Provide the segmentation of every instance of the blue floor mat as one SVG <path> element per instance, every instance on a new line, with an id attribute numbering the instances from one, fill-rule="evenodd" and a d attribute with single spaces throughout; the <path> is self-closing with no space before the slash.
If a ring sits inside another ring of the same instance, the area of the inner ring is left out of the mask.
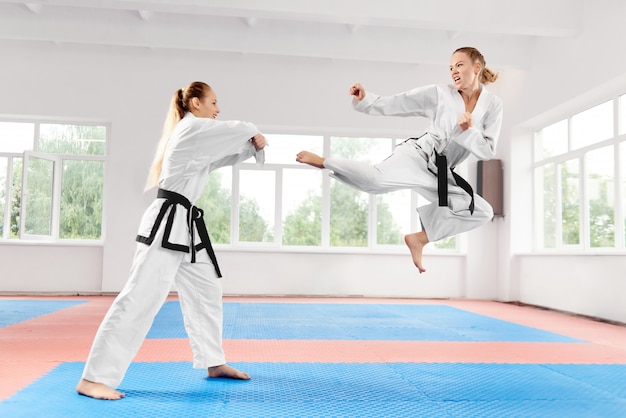
<path id="1" fill-rule="evenodd" d="M 443 305 L 361 304 L 234 303 L 224 303 L 224 339 L 277 339 L 328 340 L 359 340 L 495 342 L 581 342 L 580 340 Z M 165 304 L 157 315 L 147 338 L 186 338 L 179 303 L 172 301 Z"/>
<path id="2" fill-rule="evenodd" d="M 80 304 L 86 301 L 41 300 L 0 300 L 0 328 L 38 317 L 53 312 Z"/>
<path id="3" fill-rule="evenodd" d="M 99 401 L 77 395 L 73 390 L 85 363 L 63 363 L 49 373 L 0 405 L 0 416 L 15 417 L 177 417 L 440 417 L 626 417 L 625 365 L 586 365 L 423 363 L 336 364 L 314 363 L 232 363 L 237 367 L 250 373 L 253 380 L 206 379 L 204 370 L 194 370 L 188 362 L 158 363 L 133 363 L 120 387 L 127 397 L 119 401 Z"/>

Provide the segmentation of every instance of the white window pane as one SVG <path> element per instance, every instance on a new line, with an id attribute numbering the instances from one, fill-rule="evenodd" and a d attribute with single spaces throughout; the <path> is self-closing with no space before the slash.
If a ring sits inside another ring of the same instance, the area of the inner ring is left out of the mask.
<path id="1" fill-rule="evenodd" d="M 331 156 L 335 157 L 339 157 L 366 162 L 374 164 L 383 160 L 391 154 L 393 141 L 387 138 L 357 138 L 331 137 Z"/>
<path id="2" fill-rule="evenodd" d="M 602 247 L 615 247 L 615 239 L 614 210 L 615 203 L 614 188 L 614 146 L 594 150 L 588 153 L 586 161 L 587 165 L 587 174 L 589 218 L 590 244 L 591 248 Z"/>
<path id="3" fill-rule="evenodd" d="M 564 245 L 574 245 L 580 243 L 580 192 L 579 169 L 579 159 L 568 161 L 559 165 L 561 180 L 561 209 L 562 223 L 562 241 Z"/>
<path id="4" fill-rule="evenodd" d="M 25 194 L 24 221 L 25 233 L 31 235 L 42 235 L 46 236 L 51 235 L 52 219 L 52 200 L 53 182 L 54 162 L 49 160 L 42 159 L 35 157 L 31 157 L 28 161 L 27 174 L 28 172 L 27 185 L 27 189 Z"/>
<path id="5" fill-rule="evenodd" d="M 622 194 L 622 212 L 623 218 L 621 221 L 623 228 L 623 242 L 626 243 L 626 143 L 621 143 L 620 156 L 621 179 L 620 179 Z"/>
<path id="6" fill-rule="evenodd" d="M 621 135 L 626 134 L 626 94 L 623 95 L 619 97 L 619 134 Z"/>
<path id="7" fill-rule="evenodd" d="M 232 194 L 232 167 L 224 167 L 210 173 L 207 184 L 200 198 L 197 201 L 195 205 L 204 210 L 204 217 L 211 242 L 215 244 L 229 244 L 231 240 L 230 232 L 231 218 Z"/>
<path id="8" fill-rule="evenodd" d="M 609 101 L 582 112 L 572 117 L 572 148 L 577 149 L 611 138 L 614 134 L 614 118 L 613 101 Z"/>
<path id="9" fill-rule="evenodd" d="M 331 183 L 330 196 L 331 200 L 330 207 L 330 246 L 366 247 L 368 244 L 368 218 L 369 210 L 368 206 L 369 196 L 367 193 L 359 191 L 339 181 L 332 179 Z"/>
<path id="10" fill-rule="evenodd" d="M 6 192 L 7 180 L 8 158 L 4 157 L 0 157 L 0 238 L 5 237 L 6 228 L 5 227 L 5 210 L 8 206 L 7 201 L 7 196 Z"/>
<path id="11" fill-rule="evenodd" d="M 455 249 L 456 247 L 456 235 L 455 235 L 448 237 L 441 240 L 437 241 L 433 244 L 435 248 L 440 249 Z"/>
<path id="12" fill-rule="evenodd" d="M 9 223 L 10 227 L 8 234 L 9 238 L 19 238 L 20 232 L 20 220 L 19 220 L 21 205 L 21 195 L 23 171 L 23 158 L 19 157 L 12 158 L 13 163 L 11 187 L 9 199 L 10 209 L 9 215 L 10 217 Z"/>
<path id="13" fill-rule="evenodd" d="M 304 150 L 313 152 L 319 155 L 323 154 L 323 136 L 301 135 L 293 135 L 265 134 L 268 145 L 266 156 L 266 163 L 287 164 L 292 164 L 296 163 L 295 159 L 297 153 Z"/>
<path id="14" fill-rule="evenodd" d="M 404 244 L 404 234 L 411 232 L 411 191 L 407 189 L 376 196 L 377 208 L 376 216 L 377 220 L 377 244 L 382 245 L 399 245 Z"/>
<path id="15" fill-rule="evenodd" d="M 283 173 L 282 208 L 283 220 L 283 245 L 320 246 L 321 242 L 322 183 L 322 171 L 305 169 L 285 169 Z"/>
<path id="16" fill-rule="evenodd" d="M 535 175 L 535 192 L 537 205 L 535 209 L 536 211 L 538 223 L 538 232 L 543 238 L 541 245 L 544 248 L 552 248 L 556 247 L 557 241 L 557 213 L 556 209 L 557 205 L 556 174 L 556 165 L 552 164 L 537 168 Z"/>
<path id="17" fill-rule="evenodd" d="M 102 234 L 104 161 L 63 160 L 59 235 L 60 239 L 100 239 Z"/>
<path id="18" fill-rule="evenodd" d="M 544 128 L 535 134 L 535 161 L 538 161 L 547 158 L 565 153 L 568 151 L 568 120 L 563 120 Z"/>
<path id="19" fill-rule="evenodd" d="M 336 180 L 332 180 L 330 195 L 331 200 L 330 209 L 330 246 L 344 246 L 363 247 L 368 245 L 369 195 Z M 360 138 L 332 137 L 330 154 L 334 157 L 340 157 L 372 164 L 377 163 L 388 157 L 392 150 L 393 141 L 388 138 Z"/>
<path id="20" fill-rule="evenodd" d="M 275 197 L 275 171 L 247 170 L 240 170 L 239 222 L 239 242 L 274 242 Z"/>
<path id="21" fill-rule="evenodd" d="M 29 151 L 33 150 L 34 131 L 35 125 L 31 123 L 0 122 L 0 152 L 17 152 L 21 153 L 25 151 Z"/>
<path id="22" fill-rule="evenodd" d="M 64 154 L 85 155 L 105 155 L 106 128 L 101 126 L 59 124 L 41 124 L 38 148 L 40 152 Z"/>

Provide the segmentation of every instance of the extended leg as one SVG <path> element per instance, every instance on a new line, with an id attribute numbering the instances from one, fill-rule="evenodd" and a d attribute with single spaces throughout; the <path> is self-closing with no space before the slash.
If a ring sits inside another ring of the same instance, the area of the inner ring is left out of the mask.
<path id="1" fill-rule="evenodd" d="M 324 158 L 307 151 L 300 152 L 297 156 L 297 161 L 321 168 L 332 170 L 331 176 L 345 183 L 358 190 L 373 194 L 379 194 L 407 188 L 414 188 L 422 183 L 422 172 L 427 171 L 426 160 L 409 144 L 404 144 L 397 147 L 391 155 L 377 164 L 373 164 L 334 157 Z"/>
<path id="2" fill-rule="evenodd" d="M 129 280 L 109 309 L 96 334 L 81 380 L 76 389 L 80 394 L 100 399 L 118 399 L 124 395 L 112 389 L 119 385 L 151 326 L 154 318 L 161 307 L 169 292 L 182 255 L 162 248 L 156 245 L 149 247 L 139 243 Z"/>

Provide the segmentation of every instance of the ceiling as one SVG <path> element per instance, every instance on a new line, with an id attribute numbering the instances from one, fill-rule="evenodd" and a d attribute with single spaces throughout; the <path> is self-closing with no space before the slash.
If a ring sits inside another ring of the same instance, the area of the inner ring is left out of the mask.
<path id="1" fill-rule="evenodd" d="M 30 1 L 0 0 L 0 40 L 27 41 L 137 48 L 187 50 L 335 60 L 364 61 L 415 65 L 447 63 L 451 52 L 459 46 L 476 46 L 492 59 L 488 64 L 500 68 L 527 68 L 537 40 L 578 36 L 584 29 L 584 0 L 526 0 L 519 2 L 500 0 L 310 0 L 34 0 Z"/>

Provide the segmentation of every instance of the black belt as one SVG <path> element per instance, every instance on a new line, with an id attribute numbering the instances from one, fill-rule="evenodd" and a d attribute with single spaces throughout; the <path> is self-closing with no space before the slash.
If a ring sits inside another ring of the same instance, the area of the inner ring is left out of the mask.
<path id="1" fill-rule="evenodd" d="M 447 163 L 447 157 L 436 152 L 436 162 L 437 170 L 438 188 L 439 206 L 448 206 L 448 187 L 447 172 L 448 168 Z M 470 184 L 452 169 L 451 172 L 458 186 L 462 188 L 467 193 L 470 195 L 471 199 L 469 207 L 470 213 L 473 214 L 474 210 L 474 195 L 473 190 Z"/>
<path id="2" fill-rule="evenodd" d="M 149 237 L 138 235 L 136 241 L 151 245 L 158 229 L 168 209 L 171 208 L 165 228 L 162 244 L 163 248 L 189 253 L 191 250 L 191 262 L 196 263 L 196 252 L 202 249 L 206 249 L 210 259 L 214 266 L 217 277 L 222 277 L 203 217 L 203 210 L 195 206 L 184 196 L 178 193 L 162 189 L 158 190 L 157 198 L 165 198 L 166 200 L 162 206 L 153 226 Z M 182 245 L 169 242 L 169 237 L 173 226 L 176 207 L 179 204 L 187 209 L 187 224 L 191 238 L 190 246 Z M 199 245 L 195 245 L 195 241 L 193 227 L 195 226 L 201 241 Z"/>

